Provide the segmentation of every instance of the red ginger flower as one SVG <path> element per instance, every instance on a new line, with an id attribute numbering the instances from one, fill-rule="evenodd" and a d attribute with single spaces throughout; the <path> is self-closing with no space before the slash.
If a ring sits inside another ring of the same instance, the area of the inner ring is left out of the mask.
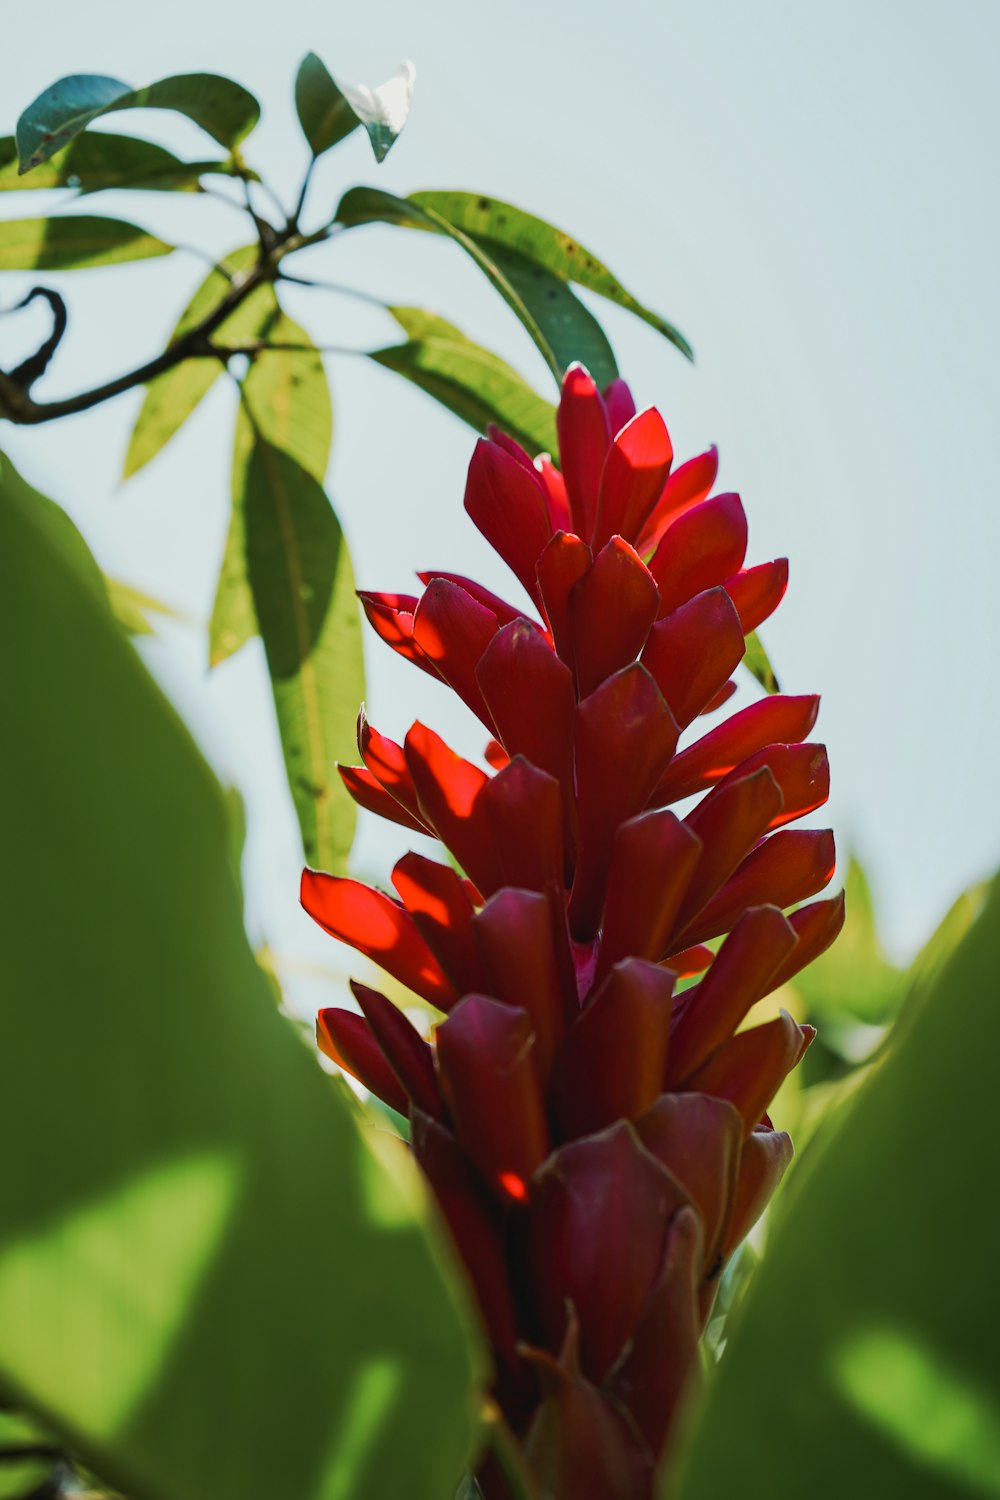
<path id="1" fill-rule="evenodd" d="M 710 495 L 718 467 L 714 449 L 671 472 L 672 443 L 657 411 L 636 412 L 623 381 L 601 394 L 586 370 L 568 370 L 557 417 L 562 471 L 495 431 L 475 448 L 465 496 L 466 511 L 528 592 L 538 619 L 461 576 L 428 572 L 423 595 L 361 594 L 371 625 L 400 654 L 451 686 L 488 729 L 490 774 L 452 752 L 433 731 L 416 722 L 400 747 L 359 718 L 360 767 L 340 771 L 356 802 L 408 828 L 437 836 L 466 873 L 409 852 L 392 871 L 398 900 L 354 881 L 306 870 L 301 901 L 319 923 L 446 1014 L 429 1044 L 382 993 L 353 984 L 361 1013 L 324 1009 L 317 1025 L 322 1050 L 411 1122 L 413 1151 L 436 1194 L 472 1281 L 494 1349 L 497 1398 L 547 1496 L 639 1500 L 648 1494 L 724 1263 L 763 1209 L 792 1155 L 789 1137 L 772 1129 L 765 1110 L 814 1034 L 787 1015 L 741 1030 L 749 1010 L 831 943 L 843 920 L 842 897 L 797 907 L 829 882 L 835 863 L 831 833 L 783 827 L 825 802 L 829 788 L 825 748 L 805 742 L 818 714 L 816 697 L 769 696 L 678 748 L 683 733 L 729 697 L 748 634 L 778 606 L 788 578 L 784 559 L 745 569 L 747 523 L 737 494 Z M 669 805 L 705 793 L 683 817 Z M 488 1493 L 506 1493 L 496 1473 L 484 1473 Z M 677 995 L 678 978 L 702 978 Z"/>

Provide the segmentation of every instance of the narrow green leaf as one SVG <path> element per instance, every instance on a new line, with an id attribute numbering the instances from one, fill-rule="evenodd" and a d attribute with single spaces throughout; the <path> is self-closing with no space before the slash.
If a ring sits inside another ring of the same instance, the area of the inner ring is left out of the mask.
<path id="1" fill-rule="evenodd" d="M 488 350 L 467 339 L 456 327 L 418 308 L 390 308 L 410 341 L 372 352 L 370 358 L 420 387 L 480 433 L 492 423 L 498 425 L 532 454 L 557 451 L 554 407 L 537 394 L 512 367 Z"/>
<path id="2" fill-rule="evenodd" d="M 242 401 L 236 424 L 232 474 L 232 508 L 230 524 L 210 625 L 209 658 L 211 666 L 219 665 L 258 633 L 252 592 L 247 569 L 245 517 L 246 468 L 252 454 L 255 430 L 276 448 L 287 453 L 321 484 L 326 475 L 332 436 L 332 407 L 322 359 L 318 352 L 301 353 L 277 350 L 256 355 L 242 385 Z M 310 344 L 309 335 L 273 304 L 255 333 L 258 337 L 280 343 Z"/>
<path id="3" fill-rule="evenodd" d="M 613 350 L 601 325 L 574 293 L 568 284 L 545 267 L 493 242 L 485 247 L 535 318 L 553 352 L 561 373 L 574 361 L 584 364 L 600 387 L 606 387 L 619 373 Z"/>
<path id="4" fill-rule="evenodd" d="M 183 162 L 163 147 L 128 136 L 95 132 L 81 135 L 26 177 L 19 175 L 16 143 L 13 137 L 0 138 L 0 191 L 65 188 L 86 194 L 108 189 L 200 191 L 199 178 L 209 173 L 231 174 L 232 167 L 228 161 Z"/>
<path id="5" fill-rule="evenodd" d="M 535 314 L 495 260 L 478 242 L 437 213 L 433 206 L 418 207 L 412 198 L 403 200 L 378 190 L 359 188 L 345 194 L 338 208 L 336 221 L 349 228 L 379 221 L 441 233 L 453 239 L 480 268 L 526 329 L 558 383 L 561 379 L 562 370 Z"/>
<path id="6" fill-rule="evenodd" d="M 360 1127 L 356 1112 L 280 1014 L 246 940 L 223 795 L 188 735 L 118 630 L 17 503 L 4 504 L 4 544 L 0 551 L 0 632 L 20 644 L 4 664 L 8 732 L 0 736 L 0 783 L 7 789 L 0 887 L 5 992 L 18 1001 L 3 1007 L 0 1135 L 18 1145 L 5 1173 L 0 1233 L 0 1384 L 29 1409 L 43 1413 L 92 1468 L 120 1493 L 170 1500 L 276 1500 L 436 1499 L 454 1492 L 471 1455 L 473 1394 L 485 1372 L 463 1299 L 461 1276 L 439 1242 L 426 1196 L 401 1145 Z"/>
<path id="7" fill-rule="evenodd" d="M 218 359 L 200 358 L 187 360 L 158 375 L 146 385 L 144 399 L 131 434 L 123 468 L 123 478 L 129 478 L 153 458 L 187 420 L 223 371 Z M 181 316 L 167 345 L 174 343 L 205 319 L 228 293 L 231 275 L 252 266 L 260 250 L 253 244 L 231 252 L 221 267 L 212 269 L 196 291 Z M 265 285 L 255 289 L 219 327 L 218 338 L 238 342 L 258 338 L 277 305 L 272 285 Z"/>
<path id="8" fill-rule="evenodd" d="M 753 631 L 746 636 L 746 649 L 743 664 L 757 681 L 770 694 L 778 693 L 780 689 L 778 681 L 766 651 L 757 632 Z"/>
<path id="9" fill-rule="evenodd" d="M 359 125 L 359 118 L 319 57 L 310 51 L 300 65 L 295 84 L 295 105 L 301 127 L 314 158 L 335 146 Z"/>
<path id="10" fill-rule="evenodd" d="M 177 611 L 156 598 L 120 580 L 105 576 L 104 580 L 112 612 L 129 635 L 148 635 L 153 633 L 153 628 L 149 615 L 160 615 L 177 619 Z"/>
<path id="11" fill-rule="evenodd" d="M 20 116 L 15 130 L 21 173 L 26 173 L 54 155 L 97 118 L 105 114 L 131 108 L 165 109 L 184 114 L 224 147 L 232 149 L 250 133 L 259 119 L 260 107 L 252 95 L 240 85 L 224 77 L 211 74 L 175 75 L 138 90 L 114 78 L 87 74 L 64 77 L 44 91 Z"/>
<path id="12" fill-rule="evenodd" d="M 841 1500 L 850 1493 L 921 1500 L 1000 1494 L 1000 1368 L 992 1335 L 996 1267 L 1000 1262 L 1000 1206 L 989 1169 L 996 1130 L 996 1059 L 1000 1044 L 997 974 L 1000 969 L 1000 882 L 995 882 L 980 918 L 928 987 L 904 1012 L 890 1056 L 870 1076 L 781 1197 L 764 1259 L 735 1318 L 725 1353 L 697 1416 L 687 1453 L 664 1493 L 682 1500 L 711 1500 L 726 1494 L 765 1494 L 772 1500 Z"/>
<path id="13" fill-rule="evenodd" d="M 411 195 L 411 202 L 426 210 L 432 210 L 483 245 L 498 244 L 548 269 L 561 280 L 575 283 L 607 299 L 643 320 L 663 335 L 689 358 L 693 357 L 690 345 L 673 325 L 639 302 L 598 258 L 567 234 L 544 221 L 500 200 L 478 194 L 447 191 L 425 191 Z"/>
<path id="14" fill-rule="evenodd" d="M 244 498 L 247 566 L 256 618 L 265 647 L 289 783 L 299 821 L 307 864 L 333 872 L 343 871 L 354 835 L 357 810 L 340 783 L 335 764 L 354 755 L 356 717 L 365 692 L 359 615 L 350 560 L 338 520 L 320 483 L 293 459 L 257 435 L 247 467 Z"/>
<path id="15" fill-rule="evenodd" d="M 65 270 L 91 267 L 160 256 L 170 253 L 175 248 L 129 222 L 100 217 L 79 215 L 70 217 L 0 221 L 0 270 Z"/>
<path id="16" fill-rule="evenodd" d="M 372 88 L 362 84 L 341 86 L 343 93 L 355 114 L 367 131 L 376 162 L 381 164 L 405 126 L 411 104 L 415 75 L 414 64 L 406 59 L 392 77 L 382 84 Z"/>

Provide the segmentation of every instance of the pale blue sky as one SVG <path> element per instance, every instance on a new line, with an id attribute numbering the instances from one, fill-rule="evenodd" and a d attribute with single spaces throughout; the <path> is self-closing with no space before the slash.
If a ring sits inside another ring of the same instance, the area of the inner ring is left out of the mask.
<path id="1" fill-rule="evenodd" d="M 998 309 L 997 58 L 1000 10 L 991 0 L 844 0 L 837 6 L 791 0 L 569 5 L 436 3 L 333 7 L 283 0 L 275 29 L 254 28 L 245 7 L 181 0 L 147 11 L 123 0 L 60 1 L 8 28 L 0 69 L 5 130 L 36 92 L 69 71 L 104 71 L 139 84 L 175 71 L 228 71 L 262 98 L 266 118 L 247 148 L 251 160 L 289 192 L 306 159 L 289 98 L 299 58 L 312 48 L 345 80 L 381 81 L 408 55 L 419 69 L 411 125 L 381 170 L 359 135 L 325 160 L 314 202 L 332 206 L 343 187 L 373 180 L 394 191 L 457 186 L 504 196 L 572 231 L 643 299 L 677 322 L 698 351 L 694 369 L 650 330 L 602 305 L 601 312 L 640 403 L 661 406 L 681 458 L 718 442 L 723 486 L 741 491 L 751 520 L 751 561 L 790 555 L 790 595 L 764 633 L 785 687 L 824 694 L 819 732 L 831 748 L 837 838 L 869 861 L 886 930 L 896 952 L 910 952 L 961 888 L 1000 863 L 995 567 L 1000 550 Z M 72 511 L 105 567 L 206 621 L 225 530 L 232 396 L 221 383 L 185 432 L 138 478 L 121 488 L 118 475 L 137 395 L 59 425 L 0 433 L 16 463 Z M 336 439 L 329 481 L 364 586 L 404 589 L 415 566 L 456 566 L 498 584 L 503 578 L 459 508 L 472 434 L 418 393 L 361 360 L 331 359 Z M 349 963 L 296 909 L 298 859 L 258 645 L 207 679 L 202 629 L 171 627 L 146 654 L 220 768 L 248 797 L 252 832 L 247 867 L 251 927 L 290 960 Z M 429 304 L 508 356 L 551 395 L 533 346 L 471 267 L 444 242 L 373 229 L 312 252 L 311 274 L 358 284 L 388 300 Z M 168 260 L 49 279 L 70 294 L 72 332 L 44 391 L 51 395 L 117 371 L 162 343 L 201 268 L 188 254 Z M 480 737 L 423 675 L 401 667 L 372 638 L 368 652 L 370 714 L 398 735 L 419 712 L 471 750 Z M 89 204 L 220 254 L 246 237 L 238 217 L 217 203 L 106 196 Z M 330 294 L 299 292 L 287 304 L 321 341 L 374 346 L 393 337 L 387 319 Z M 187 123 L 132 116 L 159 139 L 198 154 L 204 145 Z M 364 831 L 358 863 L 381 871 L 406 838 Z M 44 324 L 41 312 L 2 329 L 8 365 Z M 43 211 L 38 193 L 2 200 L 5 216 Z M 0 285 L 0 305 L 16 301 L 30 281 L 10 274 Z M 316 988 L 291 977 L 297 1000 L 308 1009 Z"/>

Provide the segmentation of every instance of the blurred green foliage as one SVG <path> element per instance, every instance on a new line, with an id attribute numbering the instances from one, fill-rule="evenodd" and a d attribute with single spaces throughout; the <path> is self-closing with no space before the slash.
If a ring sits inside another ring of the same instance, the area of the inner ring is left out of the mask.
<path id="1" fill-rule="evenodd" d="M 385 1133 L 367 1129 L 282 1015 L 246 940 L 232 852 L 239 822 L 177 717 L 158 692 L 111 613 L 86 559 L 19 484 L 1 483 L 0 624 L 5 641 L 5 733 L 0 738 L 0 783 L 5 789 L 5 855 L 0 872 L 5 998 L 0 1017 L 0 1131 L 9 1151 L 0 1222 L 0 1389 L 53 1426 L 85 1461 L 125 1493 L 162 1500 L 315 1500 L 378 1500 L 396 1494 L 436 1500 L 453 1492 L 470 1453 L 484 1366 L 458 1277 L 407 1153 Z"/>

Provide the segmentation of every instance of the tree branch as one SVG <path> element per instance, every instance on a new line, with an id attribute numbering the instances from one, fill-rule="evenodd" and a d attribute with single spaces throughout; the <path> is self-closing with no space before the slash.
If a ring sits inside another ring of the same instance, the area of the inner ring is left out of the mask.
<path id="1" fill-rule="evenodd" d="M 154 358 L 107 382 L 72 396 L 45 402 L 35 402 L 24 385 L 15 378 L 16 372 L 0 372 L 0 416 L 17 425 L 36 425 L 90 409 L 151 380 L 189 358 L 229 358 L 230 353 L 213 345 L 211 336 L 229 316 L 258 286 L 278 280 L 281 260 L 296 251 L 329 238 L 329 229 L 325 228 L 306 235 L 289 226 L 267 250 L 262 246 L 257 263 L 233 277 L 229 290 L 217 306 L 197 325 Z"/>

